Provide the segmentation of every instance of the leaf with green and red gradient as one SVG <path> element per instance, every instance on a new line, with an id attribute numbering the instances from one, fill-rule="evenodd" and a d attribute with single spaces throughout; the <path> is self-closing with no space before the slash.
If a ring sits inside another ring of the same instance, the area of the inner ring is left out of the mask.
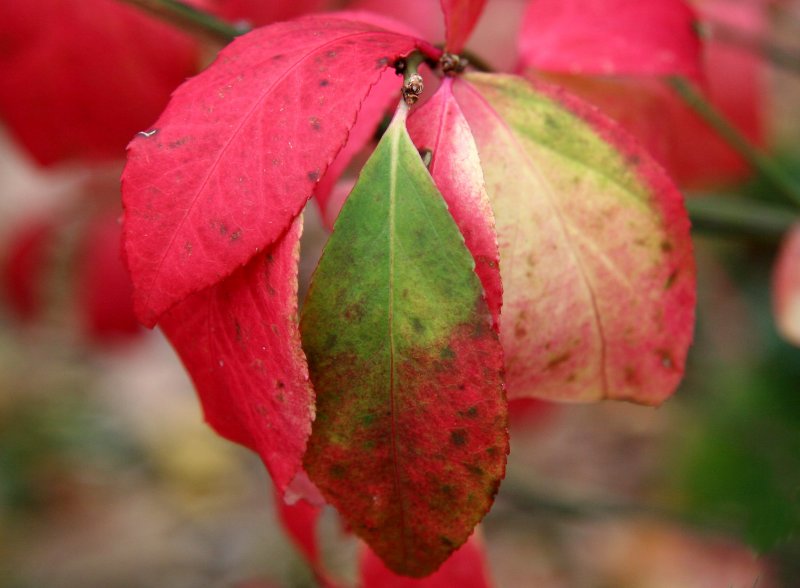
<path id="1" fill-rule="evenodd" d="M 345 141 L 368 90 L 393 61 L 422 45 L 434 57 L 439 51 L 414 38 L 364 23 L 328 16 L 311 16 L 258 29 L 231 42 L 206 71 L 179 87 L 159 121 L 131 142 L 123 180 L 125 249 L 135 288 L 134 306 L 141 321 L 151 327 L 165 310 L 190 294 L 218 282 L 278 239 L 298 214 Z"/>
<path id="2" fill-rule="evenodd" d="M 0 70 L 4 91 L 0 93 L 0 117 L 13 134 L 39 163 L 49 165 L 68 160 L 105 160 L 123 158 L 125 146 L 134 134 L 152 123 L 167 103 L 171 91 L 198 69 L 199 46 L 190 36 L 116 0 L 82 0 L 76 3 L 57 0 L 40 0 L 36 2 L 0 2 Z"/>
<path id="3" fill-rule="evenodd" d="M 501 334 L 505 355 L 509 397 L 533 396 L 570 401 L 590 401 L 604 398 L 623 399 L 650 405 L 660 403 L 673 392 L 682 376 L 686 354 L 692 337 L 695 294 L 695 276 L 688 222 L 681 195 L 658 165 L 614 123 L 589 106 L 559 90 L 543 85 L 534 86 L 515 76 L 471 74 L 454 84 L 454 93 L 475 137 L 497 225 L 504 293 Z"/>
<path id="4" fill-rule="evenodd" d="M 486 4 L 486 0 L 441 0 L 441 5 L 445 20 L 446 38 L 445 48 L 449 52 L 459 54 L 476 25 Z"/>
<path id="5" fill-rule="evenodd" d="M 413 579 L 397 575 L 387 568 L 380 559 L 368 547 L 364 547 L 361 552 L 360 569 L 361 579 L 360 588 L 491 588 L 491 583 L 482 542 L 477 530 L 465 544 L 451 555 L 438 571 L 423 579 Z"/>
<path id="6" fill-rule="evenodd" d="M 493 213 L 485 187 L 476 145 L 468 125 L 452 93 L 452 78 L 446 78 L 434 96 L 408 118 L 408 132 L 418 149 L 431 151 L 430 172 L 465 240 L 467 246 L 475 260 L 477 273 L 483 286 L 487 303 L 492 314 L 495 326 L 499 328 L 499 317 L 502 304 L 502 286 L 499 267 L 499 254 Z"/>
<path id="7" fill-rule="evenodd" d="M 220 283 L 190 296 L 162 316 L 161 327 L 181 358 L 198 391 L 208 423 L 223 437 L 250 448 L 259 454 L 267 467 L 281 496 L 299 470 L 314 414 L 314 395 L 309 380 L 297 323 L 297 269 L 301 223 L 301 217 L 279 241 Z"/>
<path id="8" fill-rule="evenodd" d="M 394 572 L 419 578 L 431 573 L 464 542 L 490 506 L 504 472 L 508 444 L 506 403 L 502 378 L 502 352 L 473 262 L 458 228 L 405 129 L 406 105 L 402 104 L 341 211 L 313 279 L 301 318 L 303 344 L 317 397 L 317 416 L 304 462 L 309 476 L 355 531 Z"/>
<path id="9" fill-rule="evenodd" d="M 773 309 L 776 323 L 779 331 L 784 338 L 794 344 L 800 346 L 800 226 L 795 226 L 785 237 L 778 256 L 774 270 L 772 287 Z"/>
<path id="10" fill-rule="evenodd" d="M 699 72 L 700 43 L 695 27 L 695 14 L 684 0 L 530 0 L 519 35 L 520 67 L 553 72 L 611 75 L 683 75 L 695 78 Z"/>

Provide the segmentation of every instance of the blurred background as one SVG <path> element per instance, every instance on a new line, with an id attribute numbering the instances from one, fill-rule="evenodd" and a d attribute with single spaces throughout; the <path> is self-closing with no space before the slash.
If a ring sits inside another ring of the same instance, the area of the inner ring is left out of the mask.
<path id="1" fill-rule="evenodd" d="M 131 308 L 131 286 L 120 258 L 119 181 L 127 140 L 154 122 L 175 86 L 209 62 L 222 44 L 211 35 L 185 31 L 117 0 L 44 0 L 28 3 L 12 1 L 0 5 L 0 329 L 0 588 L 193 586 L 300 587 L 316 585 L 312 573 L 277 521 L 268 476 L 257 456 L 216 436 L 204 423 L 190 380 L 161 334 L 137 327 Z M 521 400 L 512 404 L 512 447 L 507 478 L 482 528 L 492 583 L 498 587 L 583 588 L 759 588 L 800 586 L 800 318 L 791 301 L 800 296 L 800 247 L 787 237 L 800 211 L 770 177 L 744 160 L 675 97 L 661 80 L 528 71 L 515 53 L 527 0 L 489 0 L 485 15 L 468 48 L 496 69 L 550 77 L 604 108 L 642 140 L 685 190 L 694 216 L 699 289 L 696 334 L 685 379 L 673 398 L 658 409 L 615 403 L 573 406 Z M 697 0 L 704 43 L 704 77 L 698 87 L 753 145 L 765 149 L 791 183 L 800 179 L 800 2 L 756 0 Z M 436 2 L 279 2 L 200 0 L 191 3 L 233 23 L 259 25 L 317 10 L 345 7 L 381 11 L 412 24 L 433 41 L 443 36 Z M 341 529 L 334 512 L 325 511 L 319 532 L 326 564 L 345 585 L 356 584 L 356 542 Z M 328 234 L 313 202 L 307 211 L 300 281 L 306 283 Z M 364 159 L 357 156 L 340 183 L 346 186 Z"/>

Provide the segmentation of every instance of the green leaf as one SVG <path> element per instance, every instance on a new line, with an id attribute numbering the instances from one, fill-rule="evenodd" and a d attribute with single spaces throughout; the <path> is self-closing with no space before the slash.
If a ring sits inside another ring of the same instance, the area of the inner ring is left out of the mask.
<path id="1" fill-rule="evenodd" d="M 313 280 L 301 319 L 303 343 L 317 397 L 317 415 L 305 460 L 306 470 L 328 500 L 395 573 L 420 577 L 432 573 L 469 535 L 490 506 L 503 474 L 508 447 L 506 403 L 502 378 L 502 353 L 470 254 L 455 223 L 405 129 L 407 107 L 403 104 L 366 166 L 340 214 Z"/>

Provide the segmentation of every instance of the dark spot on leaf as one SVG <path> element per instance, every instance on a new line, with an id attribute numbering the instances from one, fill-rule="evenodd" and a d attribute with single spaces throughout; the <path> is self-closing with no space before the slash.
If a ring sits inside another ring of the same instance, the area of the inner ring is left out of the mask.
<path id="1" fill-rule="evenodd" d="M 638 379 L 636 370 L 631 366 L 626 366 L 624 369 L 625 382 L 630 385 L 638 385 Z"/>
<path id="2" fill-rule="evenodd" d="M 275 296 L 276 294 L 276 290 L 270 285 L 267 286 L 267 291 L 270 296 Z"/>
<path id="3" fill-rule="evenodd" d="M 241 342 L 242 340 L 242 331 L 240 323 L 236 320 L 234 324 L 235 330 L 235 337 L 237 342 Z"/>
<path id="4" fill-rule="evenodd" d="M 275 335 L 279 335 L 279 330 L 277 325 L 273 324 L 269 326 Z"/>
<path id="5" fill-rule="evenodd" d="M 455 353 L 451 347 L 447 346 L 440 351 L 440 358 L 446 360 L 450 360 L 455 359 L 456 356 Z"/>
<path id="6" fill-rule="evenodd" d="M 466 389 L 466 385 L 463 383 L 462 383 L 458 385 L 458 389 L 462 391 Z"/>
<path id="7" fill-rule="evenodd" d="M 664 286 L 664 290 L 669 290 L 674 284 L 678 275 L 678 270 L 674 270 L 668 277 L 666 281 Z"/>
<path id="8" fill-rule="evenodd" d="M 173 142 L 169 143 L 169 148 L 174 149 L 183 145 L 188 141 L 188 137 L 183 137 Z"/>
<path id="9" fill-rule="evenodd" d="M 450 439 L 453 444 L 457 446 L 464 446 L 467 442 L 467 431 L 463 429 L 457 429 L 451 432 Z"/>
<path id="10" fill-rule="evenodd" d="M 230 239 L 231 241 L 235 241 L 239 239 L 240 238 L 242 234 L 242 230 L 241 229 L 237 229 L 234 233 L 231 234 Z"/>
<path id="11" fill-rule="evenodd" d="M 310 117 L 309 120 L 310 125 L 313 131 L 320 131 L 321 129 L 321 125 L 320 120 L 316 117 Z"/>
<path id="12" fill-rule="evenodd" d="M 279 60 L 283 58 L 285 56 L 282 54 L 276 54 L 271 58 L 274 60 Z"/>
<path id="13" fill-rule="evenodd" d="M 527 333 L 527 331 L 523 325 L 519 324 L 517 324 L 514 330 L 514 334 L 516 338 L 520 339 L 525 337 Z"/>
<path id="14" fill-rule="evenodd" d="M 675 368 L 675 363 L 670 352 L 666 350 L 658 350 L 657 352 L 660 358 L 661 365 L 667 369 L 671 369 Z"/>
<path id="15" fill-rule="evenodd" d="M 424 326 L 418 317 L 412 317 L 411 319 L 411 323 L 413 328 L 415 332 L 419 333 L 423 333 L 425 331 L 425 327 Z"/>
<path id="16" fill-rule="evenodd" d="M 455 543 L 453 540 L 446 536 L 442 535 L 439 539 L 442 544 L 449 548 L 455 547 Z"/>
<path id="17" fill-rule="evenodd" d="M 350 321 L 358 321 L 364 317 L 365 311 L 362 303 L 357 303 L 348 306 L 345 310 L 344 315 L 345 318 Z"/>
<path id="18" fill-rule="evenodd" d="M 545 369 L 554 369 L 571 358 L 571 352 L 565 352 L 549 360 L 547 364 Z"/>
<path id="19" fill-rule="evenodd" d="M 223 223 L 219 223 L 218 229 L 220 234 L 224 236 L 227 235 L 228 231 L 228 226 Z"/>
<path id="20" fill-rule="evenodd" d="M 184 247 L 185 250 L 188 256 L 192 254 L 193 246 L 191 242 L 187 241 L 186 241 Z"/>
<path id="21" fill-rule="evenodd" d="M 259 415 L 264 416 L 268 415 L 268 411 L 264 405 L 260 404 L 256 405 L 256 411 Z"/>
<path id="22" fill-rule="evenodd" d="M 321 87 L 325 87 L 329 85 L 330 84 L 329 80 L 325 79 L 321 79 L 319 82 L 319 86 Z"/>
<path id="23" fill-rule="evenodd" d="M 442 493 L 443 494 L 448 497 L 455 497 L 456 493 L 455 489 L 452 485 L 448 484 L 443 484 L 440 489 Z"/>
<path id="24" fill-rule="evenodd" d="M 337 51 L 333 50 L 329 50 L 326 54 L 328 58 L 334 58 L 338 55 Z"/>
<path id="25" fill-rule="evenodd" d="M 632 154 L 628 154 L 626 158 L 628 162 L 631 166 L 635 167 L 639 165 L 641 161 L 640 157 L 636 154 Z"/>
<path id="26" fill-rule="evenodd" d="M 477 406 L 472 406 L 467 409 L 466 414 L 469 418 L 475 418 L 477 417 L 479 412 Z"/>
<path id="27" fill-rule="evenodd" d="M 482 477 L 485 473 L 483 469 L 480 466 L 472 464 L 465 464 L 466 469 L 472 474 L 478 477 Z"/>
<path id="28" fill-rule="evenodd" d="M 346 471 L 343 465 L 339 464 L 334 464 L 329 468 L 329 472 L 332 477 L 341 479 L 346 475 Z"/>
<path id="29" fill-rule="evenodd" d="M 361 420 L 362 424 L 368 426 L 372 424 L 375 420 L 375 415 L 371 413 L 367 413 L 363 415 L 362 414 Z"/>
<path id="30" fill-rule="evenodd" d="M 276 387 L 277 389 L 281 389 L 285 388 L 285 385 L 283 381 L 281 380 L 276 380 Z"/>
<path id="31" fill-rule="evenodd" d="M 317 182 L 320 176 L 319 170 L 315 170 L 307 173 L 307 175 L 308 179 L 312 182 Z"/>
<path id="32" fill-rule="evenodd" d="M 486 452 L 488 455 L 493 457 L 498 455 L 500 450 L 496 447 L 493 446 L 486 449 Z"/>
<path id="33" fill-rule="evenodd" d="M 673 250 L 673 246 L 671 242 L 665 240 L 660 243 L 660 248 L 662 252 L 667 253 L 671 252 Z"/>
<path id="34" fill-rule="evenodd" d="M 276 396 L 276 400 L 277 398 L 278 402 L 283 403 L 285 402 L 285 396 L 283 393 L 278 393 Z"/>
<path id="35" fill-rule="evenodd" d="M 376 68 L 379 69 L 386 67 L 389 62 L 389 58 L 387 57 L 383 57 L 376 60 Z"/>

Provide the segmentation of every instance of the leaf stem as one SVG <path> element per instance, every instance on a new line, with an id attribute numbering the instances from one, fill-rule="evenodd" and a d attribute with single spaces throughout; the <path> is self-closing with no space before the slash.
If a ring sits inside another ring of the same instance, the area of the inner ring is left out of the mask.
<path id="1" fill-rule="evenodd" d="M 800 184 L 793 178 L 778 164 L 761 150 L 750 143 L 748 139 L 721 113 L 711 104 L 685 79 L 673 76 L 667 78 L 667 82 L 686 104 L 693 110 L 708 124 L 733 148 L 779 190 L 796 204 L 800 206 Z"/>
<path id="2" fill-rule="evenodd" d="M 119 0 L 122 2 L 127 3 L 192 33 L 210 37 L 219 42 L 227 44 L 236 37 L 249 31 L 250 27 L 246 25 L 234 25 L 217 17 L 206 11 L 198 9 L 178 0 Z"/>
<path id="3" fill-rule="evenodd" d="M 708 195 L 701 197 L 691 197 L 686 200 L 686 206 L 690 216 L 693 231 L 700 234 L 752 239 L 769 243 L 777 243 L 793 224 L 800 222 L 800 215 L 795 211 L 753 200 L 725 195 Z"/>

